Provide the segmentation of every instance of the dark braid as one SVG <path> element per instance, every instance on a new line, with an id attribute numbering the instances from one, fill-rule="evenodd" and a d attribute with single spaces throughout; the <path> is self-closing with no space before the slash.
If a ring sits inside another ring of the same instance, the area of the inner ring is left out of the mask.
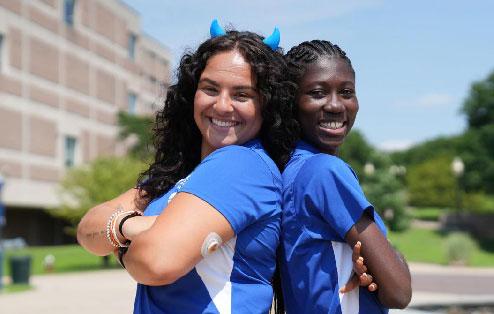
<path id="1" fill-rule="evenodd" d="M 355 74 L 350 60 L 342 49 L 337 45 L 331 43 L 331 42 L 323 40 L 313 40 L 311 41 L 305 41 L 298 45 L 293 47 L 286 53 L 285 57 L 290 71 L 291 79 L 296 82 L 298 82 L 308 66 L 306 65 L 313 63 L 322 57 L 330 57 L 343 59 L 349 66 L 354 74 Z"/>

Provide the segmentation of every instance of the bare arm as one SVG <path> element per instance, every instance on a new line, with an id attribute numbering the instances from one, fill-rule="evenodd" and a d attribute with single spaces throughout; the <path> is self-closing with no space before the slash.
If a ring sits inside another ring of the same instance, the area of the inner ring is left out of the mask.
<path id="1" fill-rule="evenodd" d="M 405 308 L 410 302 L 412 293 L 411 286 L 411 276 L 407 265 L 403 258 L 394 250 L 388 241 L 368 214 L 364 214 L 346 235 L 346 240 L 349 245 L 353 247 L 359 240 L 362 244 L 361 252 L 368 270 L 372 275 L 379 288 L 377 291 L 378 298 L 383 305 L 389 308 Z"/>
<path id="2" fill-rule="evenodd" d="M 96 206 L 89 210 L 80 221 L 77 230 L 77 239 L 81 246 L 93 254 L 103 256 L 112 253 L 115 248 L 109 242 L 106 237 L 106 227 L 109 217 L 120 208 L 127 210 L 136 210 L 135 201 L 138 194 L 138 190 L 133 188 L 112 200 Z M 124 234 L 130 239 L 137 234 L 149 228 L 154 222 L 156 218 L 154 215 L 150 217 L 135 217 L 127 221 L 124 225 Z M 119 238 L 122 242 L 124 240 L 119 234 Z"/>
<path id="3" fill-rule="evenodd" d="M 172 283 L 187 273 L 202 259 L 201 250 L 205 238 L 212 232 L 217 233 L 225 242 L 232 238 L 234 233 L 230 224 L 222 214 L 209 204 L 194 195 L 182 192 L 178 193 L 159 216 L 149 230 L 143 232 L 135 237 L 123 259 L 126 268 L 133 278 L 140 283 L 148 285 L 162 285 Z"/>

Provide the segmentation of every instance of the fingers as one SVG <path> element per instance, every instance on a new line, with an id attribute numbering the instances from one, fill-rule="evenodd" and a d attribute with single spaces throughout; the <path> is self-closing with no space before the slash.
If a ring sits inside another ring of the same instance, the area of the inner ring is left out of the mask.
<path id="1" fill-rule="evenodd" d="M 358 260 L 361 254 L 361 242 L 359 241 L 358 240 L 354 246 L 353 250 L 352 259 L 354 262 Z"/>
<path id="2" fill-rule="evenodd" d="M 347 284 L 340 289 L 340 293 L 345 293 L 349 292 L 353 290 L 359 286 L 359 277 L 355 274 L 353 274 L 353 275 L 347 283 Z"/>
<path id="3" fill-rule="evenodd" d="M 376 283 L 372 283 L 368 286 L 368 290 L 372 292 L 376 291 L 378 289 L 378 285 Z"/>
<path id="4" fill-rule="evenodd" d="M 355 272 L 359 275 L 361 275 L 367 272 L 367 268 L 364 264 L 364 258 L 360 256 L 355 262 L 354 260 L 354 267 L 353 267 Z"/>
<path id="5" fill-rule="evenodd" d="M 372 283 L 373 279 L 372 275 L 365 273 L 363 273 L 363 274 L 359 276 L 359 285 L 362 286 L 368 286 Z"/>

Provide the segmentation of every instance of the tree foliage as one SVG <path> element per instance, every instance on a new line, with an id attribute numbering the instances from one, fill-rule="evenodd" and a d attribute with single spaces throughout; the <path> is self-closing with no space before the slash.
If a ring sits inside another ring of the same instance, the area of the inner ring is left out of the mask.
<path id="1" fill-rule="evenodd" d="M 455 207 L 455 191 L 457 190 L 456 179 L 451 169 L 452 156 L 445 155 L 433 158 L 416 165 L 411 166 L 407 171 L 406 180 L 408 189 L 410 205 L 421 207 L 433 206 L 442 207 Z"/>
<path id="2" fill-rule="evenodd" d="M 346 139 L 339 152 L 339 156 L 353 168 L 359 177 L 363 187 L 366 196 L 391 230 L 397 231 L 406 229 L 409 224 L 409 218 L 405 210 L 406 201 L 404 187 L 402 183 L 395 173 L 390 172 L 391 160 L 388 155 L 375 149 L 371 144 L 369 144 L 363 134 L 358 130 L 353 130 Z M 375 172 L 365 174 L 364 169 L 366 164 L 371 164 Z"/>
<path id="3" fill-rule="evenodd" d="M 88 210 L 96 205 L 107 201 L 114 198 L 135 185 L 139 174 L 144 169 L 145 165 L 141 162 L 129 157 L 106 157 L 95 160 L 89 164 L 74 168 L 69 170 L 66 174 L 60 185 L 60 189 L 59 193 L 61 204 L 60 208 L 50 210 L 50 214 L 64 219 L 68 221 L 72 227 L 70 233 L 74 232 L 76 226 L 82 217 Z"/>
<path id="4" fill-rule="evenodd" d="M 120 128 L 119 135 L 120 140 L 133 139 L 128 152 L 134 157 L 144 160 L 149 160 L 152 156 L 154 152 L 152 142 L 153 134 L 152 130 L 154 121 L 153 117 L 145 116 L 139 116 L 120 111 L 118 114 L 118 123 Z"/>
<path id="5" fill-rule="evenodd" d="M 366 139 L 360 131 L 354 128 L 348 135 L 340 149 L 339 153 L 339 157 L 349 164 L 359 176 L 363 173 L 363 168 L 366 163 L 371 161 L 374 151 L 373 147 L 368 143 Z"/>
<path id="6" fill-rule="evenodd" d="M 364 192 L 369 200 L 391 230 L 396 231 L 401 231 L 407 229 L 410 223 L 410 217 L 406 211 L 406 193 L 403 185 L 395 173 L 393 173 L 389 165 L 378 168 L 372 173 L 365 174 L 365 182 L 363 185 Z"/>
<path id="7" fill-rule="evenodd" d="M 481 81 L 476 82 L 472 84 L 468 98 L 465 101 L 462 108 L 462 112 L 466 115 L 469 127 L 473 129 L 481 128 L 481 127 L 494 124 L 494 71 L 489 74 L 487 78 Z"/>

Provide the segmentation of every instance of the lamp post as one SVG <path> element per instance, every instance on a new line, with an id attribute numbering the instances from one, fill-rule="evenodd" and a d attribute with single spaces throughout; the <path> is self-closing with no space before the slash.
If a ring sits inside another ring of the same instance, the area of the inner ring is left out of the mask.
<path id="1" fill-rule="evenodd" d="M 5 209 L 2 202 L 2 189 L 4 185 L 5 181 L 5 180 L 1 173 L 0 174 L 0 291 L 3 287 L 3 255 L 2 234 L 2 229 L 5 224 Z"/>
<path id="2" fill-rule="evenodd" d="M 460 211 L 462 206 L 461 201 L 461 200 L 460 179 L 464 172 L 464 164 L 461 158 L 459 157 L 455 157 L 452 162 L 451 164 L 451 168 L 454 175 L 456 179 L 456 206 L 458 211 Z"/>

